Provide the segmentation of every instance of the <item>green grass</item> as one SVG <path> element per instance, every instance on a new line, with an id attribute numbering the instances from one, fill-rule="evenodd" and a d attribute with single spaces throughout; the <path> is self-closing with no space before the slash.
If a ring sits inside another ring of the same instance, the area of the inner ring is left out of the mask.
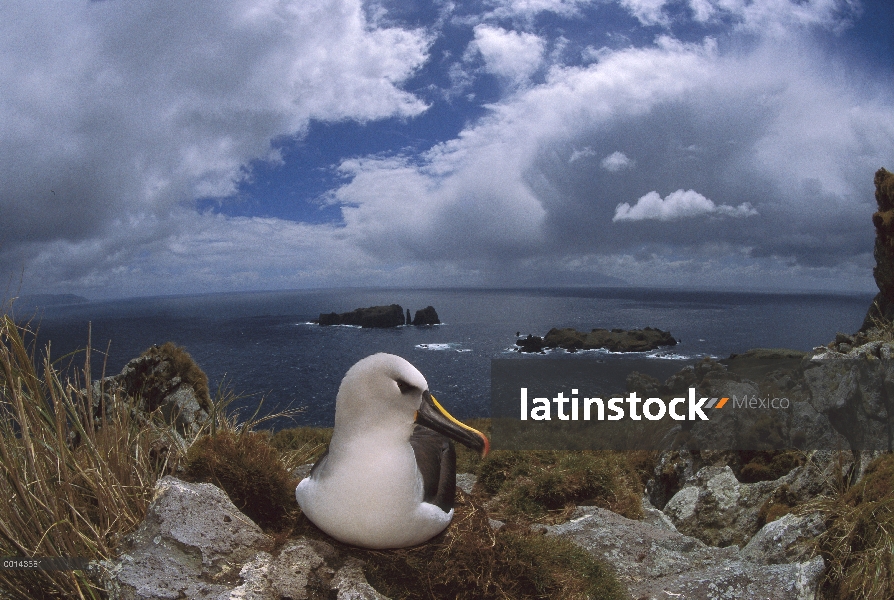
<path id="1" fill-rule="evenodd" d="M 646 452 L 586 451 L 496 451 L 479 465 L 479 484 L 483 493 L 491 496 L 488 506 L 496 518 L 518 521 L 554 522 L 565 519 L 575 505 L 593 505 L 611 510 L 629 518 L 642 518 L 641 498 L 646 479 L 654 466 L 654 455 Z"/>

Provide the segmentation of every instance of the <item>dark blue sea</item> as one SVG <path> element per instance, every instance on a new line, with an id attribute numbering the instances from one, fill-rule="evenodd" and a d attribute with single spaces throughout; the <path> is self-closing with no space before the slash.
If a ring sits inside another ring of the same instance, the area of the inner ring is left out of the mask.
<path id="1" fill-rule="evenodd" d="M 171 341 L 185 347 L 210 378 L 212 391 L 223 385 L 244 396 L 237 404 L 248 417 L 263 397 L 263 412 L 302 407 L 294 425 L 332 426 L 336 391 L 345 371 L 360 358 L 379 351 L 400 355 L 415 365 L 425 376 L 434 395 L 459 419 L 489 415 L 491 358 L 527 360 L 575 359 L 582 354 L 520 355 L 512 351 L 516 333 L 543 335 L 552 327 L 573 327 L 580 330 L 655 327 L 669 331 L 682 342 L 672 349 L 649 354 L 670 373 L 703 356 L 723 357 L 757 347 L 783 347 L 804 350 L 830 342 L 838 331 L 852 333 L 860 327 L 873 294 L 839 295 L 706 292 L 628 288 L 487 290 L 457 289 L 409 290 L 360 289 L 241 293 L 131 299 L 42 308 L 32 313 L 15 312 L 19 321 L 31 314 L 33 327 L 39 327 L 39 345 L 51 342 L 51 355 L 56 359 L 87 345 L 88 329 L 92 327 L 93 377 L 100 377 L 104 358 L 106 374 L 118 373 L 126 362 L 152 345 Z M 347 312 L 354 308 L 395 303 L 414 311 L 432 304 L 443 322 L 442 326 L 365 329 L 350 327 L 322 327 L 309 322 L 324 312 Z M 601 352 L 600 359 L 624 361 L 631 357 Z"/>

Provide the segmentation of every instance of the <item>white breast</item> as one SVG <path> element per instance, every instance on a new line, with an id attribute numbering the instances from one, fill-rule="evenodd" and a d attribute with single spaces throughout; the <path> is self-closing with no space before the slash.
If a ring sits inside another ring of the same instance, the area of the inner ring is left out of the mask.
<path id="1" fill-rule="evenodd" d="M 426 541 L 443 530 L 451 522 L 453 511 L 446 513 L 436 506 L 423 502 L 423 485 L 412 448 L 407 442 L 391 447 L 355 448 L 328 456 L 312 477 L 304 478 L 296 489 L 296 498 L 303 511 L 312 522 L 333 537 L 345 543 L 371 548 L 393 548 L 411 546 Z"/>

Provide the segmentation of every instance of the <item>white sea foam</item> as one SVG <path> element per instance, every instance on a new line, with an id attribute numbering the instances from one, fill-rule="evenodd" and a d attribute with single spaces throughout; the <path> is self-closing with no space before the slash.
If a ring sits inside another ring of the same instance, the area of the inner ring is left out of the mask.
<path id="1" fill-rule="evenodd" d="M 461 348 L 459 343 L 424 343 L 415 345 L 415 349 L 437 351 L 445 351 L 468 352 L 472 350 L 465 348 Z"/>

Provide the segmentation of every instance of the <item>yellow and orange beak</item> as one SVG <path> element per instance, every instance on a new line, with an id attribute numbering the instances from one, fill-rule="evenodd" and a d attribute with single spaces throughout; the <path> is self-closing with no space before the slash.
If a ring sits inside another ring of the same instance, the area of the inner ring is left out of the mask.
<path id="1" fill-rule="evenodd" d="M 483 458 L 489 453 L 489 442 L 486 436 L 477 430 L 462 423 L 449 414 L 427 390 L 423 394 L 422 404 L 416 414 L 415 422 L 470 448 L 479 452 Z"/>

